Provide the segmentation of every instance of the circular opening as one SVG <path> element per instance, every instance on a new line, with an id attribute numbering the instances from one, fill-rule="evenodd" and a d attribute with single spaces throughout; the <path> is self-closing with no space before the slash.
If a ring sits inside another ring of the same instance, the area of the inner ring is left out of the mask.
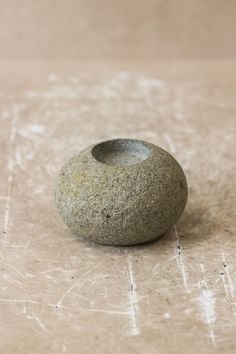
<path id="1" fill-rule="evenodd" d="M 150 151 L 148 147 L 142 142 L 137 140 L 125 139 L 117 139 L 114 140 L 103 142 L 95 146 L 92 150 L 92 154 L 95 159 L 100 162 L 108 165 L 117 166 L 127 166 L 136 164 L 148 158 Z"/>

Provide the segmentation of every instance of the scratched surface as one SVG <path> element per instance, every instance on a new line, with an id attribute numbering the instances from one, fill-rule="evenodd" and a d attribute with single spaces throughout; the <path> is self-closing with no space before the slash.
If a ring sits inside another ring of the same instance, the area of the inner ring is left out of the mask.
<path id="1" fill-rule="evenodd" d="M 170 62 L 145 65 L 100 63 L 96 65 L 72 63 L 2 63 L 0 67 L 1 76 L 0 91 L 0 170 L 1 174 L 0 195 L 1 236 L 0 249 L 0 350 L 1 354 L 86 353 L 143 353 L 147 354 L 192 353 L 236 353 L 236 252 L 235 223 L 236 181 L 235 177 L 236 83 L 236 62 L 179 62 Z M 83 241 L 71 234 L 58 217 L 54 204 L 54 180 L 61 166 L 72 156 L 88 145 L 100 140 L 115 137 L 136 137 L 158 144 L 175 155 L 184 168 L 189 183 L 189 200 L 184 214 L 176 226 L 158 241 L 137 247 L 119 248 L 105 247 Z"/>

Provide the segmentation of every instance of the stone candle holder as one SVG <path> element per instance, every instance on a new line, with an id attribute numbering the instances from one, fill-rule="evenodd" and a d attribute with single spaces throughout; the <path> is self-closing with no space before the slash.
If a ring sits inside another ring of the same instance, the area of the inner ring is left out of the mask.
<path id="1" fill-rule="evenodd" d="M 102 244 L 123 246 L 139 244 L 152 240 L 166 232 L 178 220 L 185 207 L 188 195 L 186 178 L 180 165 L 170 154 L 161 148 L 145 141 L 130 139 L 114 139 L 116 140 L 105 141 L 91 146 L 84 150 L 78 155 L 69 160 L 61 170 L 56 183 L 56 203 L 60 214 L 66 225 L 80 236 Z"/>

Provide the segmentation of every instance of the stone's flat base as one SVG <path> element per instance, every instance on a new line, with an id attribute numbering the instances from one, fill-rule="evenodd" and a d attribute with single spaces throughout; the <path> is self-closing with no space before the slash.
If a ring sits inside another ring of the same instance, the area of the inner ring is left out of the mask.
<path id="1" fill-rule="evenodd" d="M 98 144 L 93 148 L 92 153 L 96 160 L 108 165 L 119 166 L 127 166 L 136 164 L 148 158 L 150 153 L 149 149 L 142 141 L 130 139 L 115 139 L 117 140 L 107 141 Z"/>

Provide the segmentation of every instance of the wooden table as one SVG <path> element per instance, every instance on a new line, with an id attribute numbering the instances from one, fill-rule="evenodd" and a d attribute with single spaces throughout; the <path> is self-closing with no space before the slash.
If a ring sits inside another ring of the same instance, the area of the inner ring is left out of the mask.
<path id="1" fill-rule="evenodd" d="M 105 63 L 59 62 L 1 62 L 0 105 L 0 166 L 1 176 L 0 193 L 1 237 L 0 260 L 1 264 L 0 313 L 0 354 L 122 353 L 163 354 L 236 353 L 236 253 L 235 220 L 236 166 L 235 156 L 236 142 L 236 61 L 177 61 Z M 158 241 L 141 246 L 124 248 L 100 246 L 80 239 L 71 233 L 59 218 L 54 203 L 54 183 L 61 166 L 72 156 L 88 145 L 101 140 L 117 137 L 132 137 L 144 139 L 159 145 L 171 152 L 184 168 L 189 183 L 189 197 L 186 210 L 177 225 Z"/>

